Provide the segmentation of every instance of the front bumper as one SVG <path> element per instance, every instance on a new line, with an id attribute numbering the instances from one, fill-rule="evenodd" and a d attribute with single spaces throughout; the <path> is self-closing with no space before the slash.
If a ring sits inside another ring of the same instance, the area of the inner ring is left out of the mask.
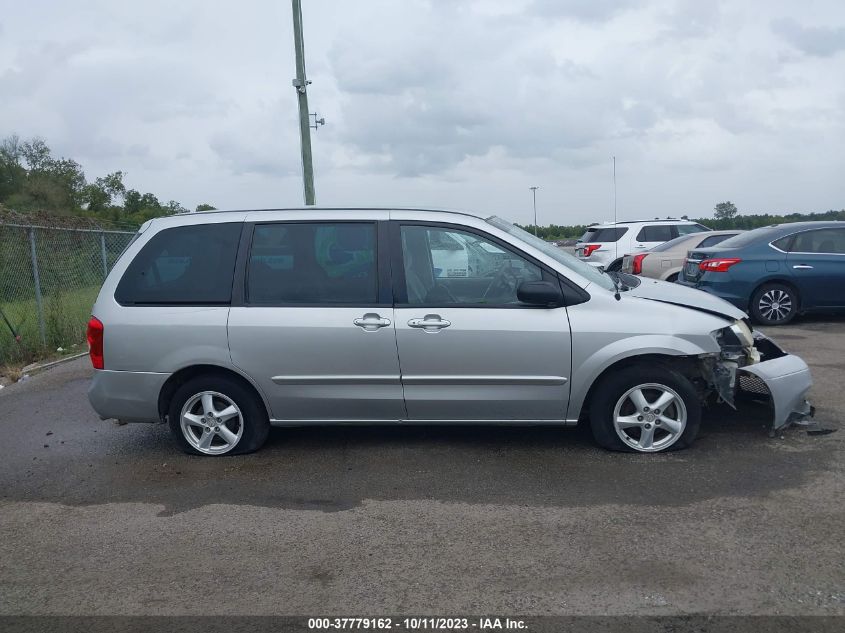
<path id="1" fill-rule="evenodd" d="M 738 370 L 740 374 L 744 373 L 753 375 L 761 379 L 768 389 L 774 411 L 772 429 L 777 430 L 793 422 L 799 421 L 813 414 L 813 409 L 806 398 L 807 393 L 812 384 L 810 370 L 804 361 L 795 355 L 785 355 L 783 357 L 743 367 Z"/>
<path id="2" fill-rule="evenodd" d="M 159 373 L 101 370 L 95 370 L 88 392 L 89 402 L 101 418 L 113 418 L 131 422 L 159 422 L 158 400 L 163 386 L 170 374 Z"/>
<path id="3" fill-rule="evenodd" d="M 740 367 L 737 371 L 740 378 L 739 382 L 741 387 L 743 375 L 757 378 L 764 384 L 768 392 L 774 411 L 772 429 L 777 430 L 814 414 L 814 409 L 807 400 L 807 393 L 812 385 L 812 377 L 808 366 L 800 357 L 783 352 L 773 341 L 759 332 L 755 332 L 755 347 L 762 352 L 764 358 L 771 358 L 757 363 Z"/>

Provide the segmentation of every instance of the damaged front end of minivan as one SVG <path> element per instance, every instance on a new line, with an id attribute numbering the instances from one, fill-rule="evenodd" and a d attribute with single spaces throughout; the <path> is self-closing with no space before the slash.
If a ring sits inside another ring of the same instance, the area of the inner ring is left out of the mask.
<path id="1" fill-rule="evenodd" d="M 737 397 L 743 393 L 755 398 L 767 398 L 773 410 L 772 432 L 777 431 L 792 423 L 800 422 L 814 415 L 814 409 L 805 397 L 812 384 L 811 374 L 807 365 L 801 358 L 787 353 L 761 332 L 755 331 L 743 320 L 737 320 L 731 325 L 712 333 L 722 350 L 718 353 L 699 356 L 699 368 L 702 376 L 718 395 L 720 400 L 735 408 Z"/>

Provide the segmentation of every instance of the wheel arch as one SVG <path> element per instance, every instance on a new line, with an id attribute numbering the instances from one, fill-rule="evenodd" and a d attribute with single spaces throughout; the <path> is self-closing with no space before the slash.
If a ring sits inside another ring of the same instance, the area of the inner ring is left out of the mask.
<path id="1" fill-rule="evenodd" d="M 803 309 L 801 291 L 792 279 L 785 277 L 781 275 L 777 275 L 764 280 L 755 285 L 749 296 L 749 310 L 751 309 L 753 300 L 758 291 L 764 286 L 768 284 L 778 283 L 790 287 L 795 292 L 798 305 L 797 312 L 799 312 Z"/>
<path id="2" fill-rule="evenodd" d="M 230 367 L 211 364 L 198 364 L 185 367 L 173 373 L 165 382 L 160 391 L 158 401 L 158 409 L 160 420 L 165 421 L 173 397 L 178 388 L 189 380 L 201 375 L 211 375 L 222 376 L 236 380 L 253 392 L 267 413 L 268 418 L 272 418 L 270 407 L 264 395 L 249 377 Z"/>
<path id="3" fill-rule="evenodd" d="M 577 367 L 573 367 L 573 379 L 580 373 L 582 379 L 573 381 L 566 419 L 581 420 L 597 385 L 608 374 L 621 368 L 635 364 L 659 364 L 681 371 L 684 375 L 692 376 L 696 373 L 700 357 L 704 354 L 716 353 L 719 349 L 705 349 L 689 341 L 675 337 L 643 337 L 647 339 L 657 338 L 660 340 L 648 340 L 655 344 L 638 346 L 631 348 L 631 340 L 617 341 L 615 345 L 625 344 L 625 348 L 614 350 L 612 346 L 599 350 Z"/>

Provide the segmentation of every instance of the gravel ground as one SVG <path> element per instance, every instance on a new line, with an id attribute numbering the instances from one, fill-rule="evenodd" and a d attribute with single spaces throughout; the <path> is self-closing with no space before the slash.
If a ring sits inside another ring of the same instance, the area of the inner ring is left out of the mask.
<path id="1" fill-rule="evenodd" d="M 845 321 L 806 320 L 768 333 L 813 366 L 815 384 L 811 395 L 823 435 L 793 427 L 774 439 L 767 437 L 765 411 L 735 413 L 719 408 L 706 414 L 700 439 L 692 449 L 665 455 L 615 455 L 594 447 L 584 429 L 403 427 L 275 429 L 265 449 L 254 455 L 219 459 L 192 458 L 177 451 L 163 425 L 123 425 L 97 419 L 84 396 L 91 373 L 86 359 L 67 363 L 0 391 L 0 614 L 467 614 L 845 614 L 844 498 L 845 432 L 839 431 L 845 410 Z"/>

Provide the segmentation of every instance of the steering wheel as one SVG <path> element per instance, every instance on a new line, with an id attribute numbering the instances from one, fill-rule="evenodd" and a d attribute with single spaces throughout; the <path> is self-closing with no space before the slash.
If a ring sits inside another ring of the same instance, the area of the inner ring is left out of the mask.
<path id="1" fill-rule="evenodd" d="M 492 297 L 501 296 L 506 296 L 514 294 L 517 286 L 517 279 L 508 266 L 502 266 L 493 278 L 483 294 L 483 299 L 487 300 Z"/>

